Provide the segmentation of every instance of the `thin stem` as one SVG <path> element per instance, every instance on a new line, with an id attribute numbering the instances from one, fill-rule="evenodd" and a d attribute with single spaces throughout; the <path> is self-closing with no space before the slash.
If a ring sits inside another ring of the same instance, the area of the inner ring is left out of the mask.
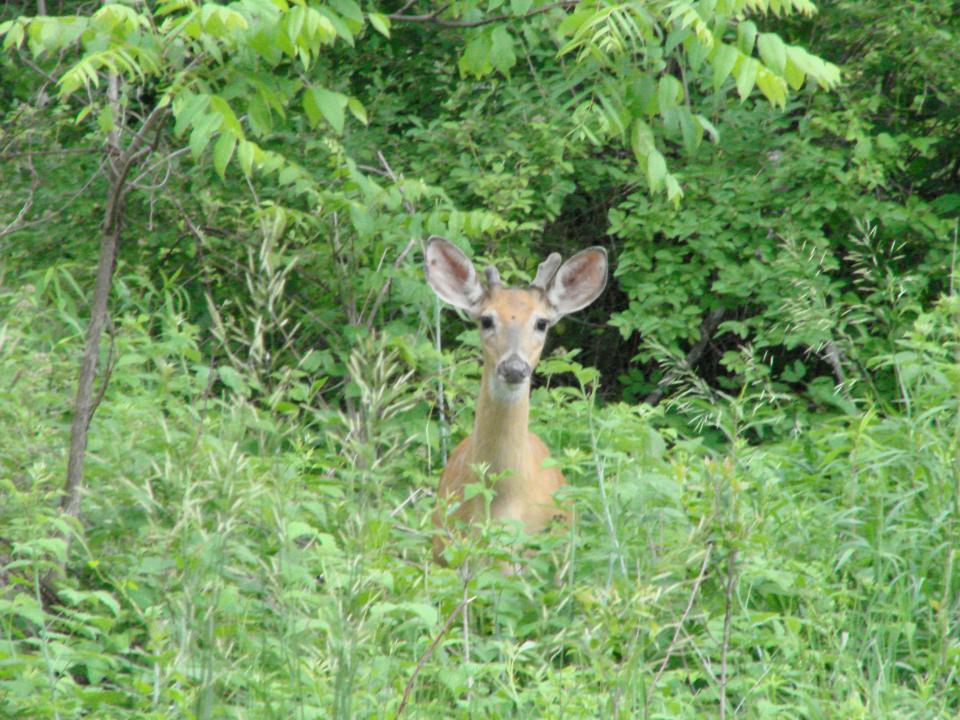
<path id="1" fill-rule="evenodd" d="M 426 663 L 430 658 L 439 642 L 446 634 L 458 614 L 465 611 L 467 605 L 475 600 L 476 596 L 471 597 L 466 597 L 449 615 L 440 631 L 427 649 L 421 656 L 405 687 L 401 702 L 395 715 L 395 719 L 400 717 L 406 706 L 415 683 L 416 678 Z"/>
<path id="2" fill-rule="evenodd" d="M 676 647 L 687 618 L 690 613 L 706 574 L 714 545 L 708 542 L 700 569 L 691 591 L 687 604 L 678 622 L 672 639 L 668 646 L 667 651 L 650 686 L 646 701 L 647 705 Z"/>
<path id="3" fill-rule="evenodd" d="M 727 578 L 725 594 L 725 605 L 723 635 L 721 651 L 721 664 L 719 693 L 720 697 L 720 720 L 725 720 L 726 714 L 726 694 L 729 646 L 732 616 L 733 596 L 734 587 L 736 582 L 736 568 L 737 550 L 732 548 L 727 559 Z"/>

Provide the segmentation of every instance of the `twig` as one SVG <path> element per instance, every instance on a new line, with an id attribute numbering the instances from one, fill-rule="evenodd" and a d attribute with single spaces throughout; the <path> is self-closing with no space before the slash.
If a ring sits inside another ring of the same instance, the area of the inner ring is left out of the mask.
<path id="1" fill-rule="evenodd" d="M 649 706 L 649 701 L 676 647 L 685 622 L 691 610 L 707 571 L 713 548 L 713 543 L 708 543 L 698 576 L 695 581 L 689 597 L 687 605 L 678 622 L 677 626 L 666 653 L 648 691 L 646 702 Z"/>
<path id="2" fill-rule="evenodd" d="M 504 14 L 474 21 L 442 20 L 438 16 L 447 9 L 447 5 L 432 13 L 412 16 L 397 14 L 387 15 L 390 20 L 396 22 L 425 23 L 447 28 L 467 28 L 476 27 L 512 19 L 525 19 L 559 8 L 575 7 L 581 0 L 562 0 L 541 7 L 532 9 L 520 17 L 509 14 Z"/>
<path id="3" fill-rule="evenodd" d="M 33 160 L 32 156 L 27 156 L 27 163 L 31 177 L 31 184 L 27 198 L 14 219 L 4 227 L 0 228 L 0 238 L 13 233 L 25 226 L 24 219 L 32 209 L 37 190 L 40 184 L 40 178 L 33 164 Z"/>
<path id="4" fill-rule="evenodd" d="M 104 397 L 114 369 L 116 365 L 116 339 L 115 341 L 116 330 L 112 319 L 108 317 L 106 320 L 106 330 L 110 338 L 110 343 L 104 369 L 101 374 L 101 382 L 96 396 L 92 401 L 90 413 L 87 422 L 87 429 L 92 418 Z"/>
<path id="5" fill-rule="evenodd" d="M 79 154 L 96 154 L 102 151 L 100 147 L 93 147 L 91 148 L 66 148 L 43 150 L 36 150 L 9 152 L 0 153 L 0 160 L 8 160 L 23 157 L 50 156 L 72 155 Z"/>
<path id="6" fill-rule="evenodd" d="M 439 642 L 444 636 L 451 626 L 458 614 L 464 611 L 467 605 L 475 600 L 477 596 L 473 596 L 465 599 L 459 603 L 457 607 L 449 614 L 442 628 L 430 645 L 420 658 L 411 676 L 406 685 L 401 702 L 395 715 L 395 719 L 400 717 L 408 702 L 410 694 L 414 686 L 416 678 L 423 667 L 432 655 Z"/>
<path id="7" fill-rule="evenodd" d="M 368 315 L 366 311 L 366 300 L 360 314 L 361 322 L 365 316 L 368 328 L 372 329 L 373 323 L 379 309 L 386 298 L 392 283 L 392 278 L 388 277 L 381 287 Z M 397 187 L 403 198 L 403 192 L 399 185 L 399 179 L 381 152 L 379 150 L 377 155 L 387 175 Z M 398 269 L 416 244 L 416 237 L 411 236 L 408 242 L 393 263 L 394 269 Z M 415 207 L 405 196 L 403 202 L 405 210 L 411 215 L 415 214 Z"/>
<path id="8" fill-rule="evenodd" d="M 684 361 L 685 368 L 691 369 L 698 363 L 701 358 L 724 316 L 725 311 L 722 307 L 709 312 L 701 324 L 700 331 L 700 339 L 691 349 Z M 675 373 L 668 373 L 658 384 L 657 389 L 648 394 L 644 400 L 645 403 L 656 406 L 662 399 L 666 390 L 676 377 Z"/>

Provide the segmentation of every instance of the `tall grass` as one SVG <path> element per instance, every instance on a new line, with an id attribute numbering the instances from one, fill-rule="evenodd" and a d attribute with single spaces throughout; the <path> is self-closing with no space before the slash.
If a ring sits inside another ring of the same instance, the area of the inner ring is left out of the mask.
<path id="1" fill-rule="evenodd" d="M 920 314 L 889 354 L 871 361 L 896 373 L 899 395 L 889 403 L 863 402 L 850 413 L 814 413 L 777 400 L 761 384 L 733 398 L 685 396 L 685 407 L 720 432 L 720 444 L 674 429 L 662 409 L 595 403 L 595 373 L 561 354 L 544 362 L 548 383 L 533 393 L 533 422 L 567 475 L 577 518 L 568 531 L 526 539 L 510 528 L 487 527 L 462 543 L 471 563 L 442 569 L 429 563 L 431 495 L 439 468 L 439 430 L 425 400 L 438 384 L 388 338 L 359 347 L 349 368 L 351 401 L 346 410 L 311 402 L 314 379 L 298 367 L 283 376 L 280 392 L 258 394 L 229 368 L 217 369 L 201 354 L 199 330 L 187 323 L 183 296 L 125 273 L 114 337 L 116 365 L 92 428 L 81 535 L 67 559 L 55 501 L 63 473 L 74 367 L 81 340 L 79 293 L 65 270 L 0 287 L 0 718 L 380 718 L 405 717 L 635 718 L 735 717 L 860 718 L 951 717 L 960 712 L 960 572 L 957 547 L 960 503 L 960 375 L 956 297 Z M 455 351 L 444 365 L 449 417 L 456 438 L 470 425 L 472 379 L 467 351 Z M 65 559 L 68 585 L 56 598 L 45 595 L 44 578 Z M 507 577 L 498 569 L 507 560 L 525 565 L 524 573 Z M 765 441 L 755 427 L 792 428 Z M 556 385 L 552 377 L 572 373 L 579 385 Z"/>

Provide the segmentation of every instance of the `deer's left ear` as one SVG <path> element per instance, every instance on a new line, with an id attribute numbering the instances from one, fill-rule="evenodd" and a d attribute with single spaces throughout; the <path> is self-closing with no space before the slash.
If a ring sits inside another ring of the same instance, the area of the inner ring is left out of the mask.
<path id="1" fill-rule="evenodd" d="M 580 310 L 591 304 L 604 290 L 607 280 L 607 254 L 603 247 L 592 247 L 579 252 L 564 263 L 552 278 L 546 290 L 547 299 L 560 315 L 566 315 Z"/>

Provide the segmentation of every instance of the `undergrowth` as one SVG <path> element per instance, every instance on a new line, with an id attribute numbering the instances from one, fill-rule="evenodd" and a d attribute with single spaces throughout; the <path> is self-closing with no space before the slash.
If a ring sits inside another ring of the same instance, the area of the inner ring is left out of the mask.
<path id="1" fill-rule="evenodd" d="M 317 400 L 318 366 L 306 362 L 252 387 L 231 367 L 212 364 L 177 292 L 122 270 L 108 362 L 113 371 L 93 423 L 78 538 L 68 549 L 58 507 L 76 362 L 82 342 L 82 297 L 66 268 L 0 286 L 0 675 L 0 717 L 19 718 L 576 718 L 620 717 L 940 718 L 960 713 L 960 569 L 957 556 L 960 491 L 959 341 L 957 297 L 920 312 L 889 353 L 870 359 L 871 367 L 897 376 L 898 397 L 882 403 L 867 396 L 827 414 L 786 402 L 765 382 L 761 363 L 745 358 L 743 391 L 718 397 L 692 386 L 669 408 L 596 403 L 597 374 L 561 350 L 543 362 L 531 420 L 571 483 L 565 494 L 578 510 L 569 530 L 526 539 L 511 528 L 488 527 L 451 550 L 451 569 L 430 563 L 432 494 L 447 445 L 469 430 L 476 371 L 469 348 L 438 355 L 430 343 L 385 337 L 360 341 L 348 365 L 350 401 L 336 408 Z M 49 596 L 47 581 L 65 562 L 67 573 L 58 596 Z M 505 576 L 503 562 L 520 562 L 524 572 Z"/>

